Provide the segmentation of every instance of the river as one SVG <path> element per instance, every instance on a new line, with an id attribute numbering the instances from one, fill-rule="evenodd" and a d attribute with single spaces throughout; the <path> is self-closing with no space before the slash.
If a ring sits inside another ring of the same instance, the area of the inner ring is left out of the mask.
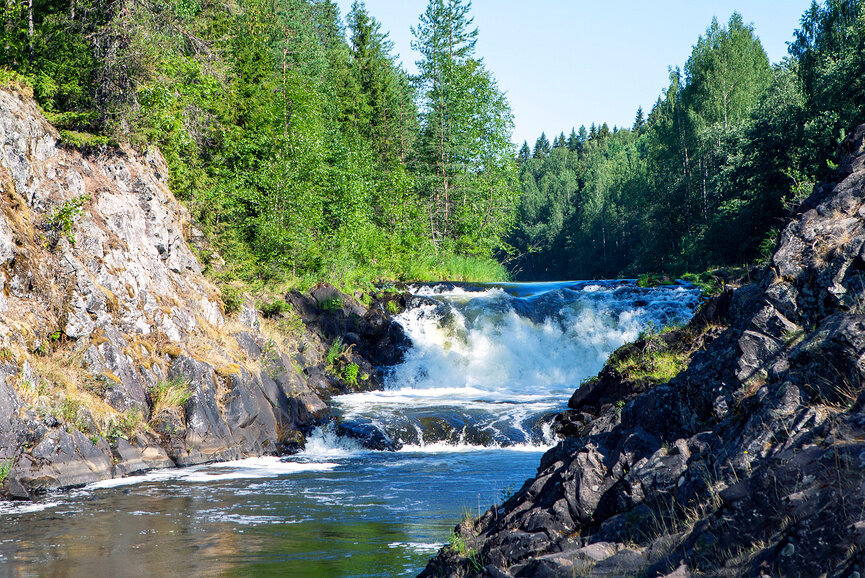
<path id="1" fill-rule="evenodd" d="M 447 285 L 413 287 L 420 303 L 397 317 L 414 344 L 402 364 L 390 370 L 384 391 L 341 396 L 333 404 L 334 423 L 313 432 L 303 453 L 286 458 L 257 458 L 236 462 L 153 472 L 145 476 L 104 482 L 65 492 L 48 494 L 29 504 L 0 503 L 0 576 L 259 575 L 310 576 L 395 576 L 416 574 L 447 539 L 454 525 L 465 515 L 476 516 L 505 498 L 535 473 L 541 454 L 556 442 L 549 429 L 550 418 L 562 408 L 581 381 L 597 373 L 610 353 L 648 328 L 684 322 L 692 315 L 700 295 L 694 288 L 680 285 L 645 289 L 627 281 L 523 284 L 496 284 L 466 288 Z M 368 450 L 370 440 L 398 451 Z M 365 443 L 336 432 L 358 432 Z"/>

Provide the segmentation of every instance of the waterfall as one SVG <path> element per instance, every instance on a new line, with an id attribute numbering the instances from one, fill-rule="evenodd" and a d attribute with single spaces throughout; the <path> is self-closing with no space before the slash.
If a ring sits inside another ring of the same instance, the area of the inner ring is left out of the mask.
<path id="1" fill-rule="evenodd" d="M 383 391 L 341 396 L 335 399 L 335 423 L 310 438 L 317 451 L 345 449 L 347 435 L 369 448 L 411 451 L 450 451 L 489 447 L 542 448 L 555 443 L 548 426 L 553 415 L 564 408 L 568 398 L 583 380 L 599 372 L 610 353 L 648 328 L 687 322 L 699 301 L 699 291 L 688 285 L 677 285 L 648 289 L 638 287 L 632 280 L 528 284 L 494 284 L 470 287 L 438 286 L 413 286 L 411 306 L 396 318 L 414 343 L 403 363 L 389 370 Z"/>

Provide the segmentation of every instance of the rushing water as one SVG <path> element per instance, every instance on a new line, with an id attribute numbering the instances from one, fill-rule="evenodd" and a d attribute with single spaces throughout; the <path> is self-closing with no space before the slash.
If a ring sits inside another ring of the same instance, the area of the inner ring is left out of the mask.
<path id="1" fill-rule="evenodd" d="M 660 326 L 687 320 L 697 302 L 697 291 L 683 286 L 642 289 L 630 282 L 504 284 L 466 289 L 449 286 L 415 287 L 415 293 L 427 298 L 397 318 L 414 343 L 403 364 L 391 370 L 385 391 L 338 397 L 334 409 L 336 424 L 354 431 L 371 432 L 400 451 L 375 451 L 363 448 L 358 440 L 335 435 L 341 428 L 327 425 L 311 435 L 305 452 L 287 459 L 268 458 L 152 473 L 144 477 L 105 482 L 64 493 L 51 494 L 29 505 L 0 505 L 0 576 L 202 575 L 383 576 L 415 574 L 446 539 L 457 520 L 467 513 L 477 515 L 513 491 L 535 472 L 541 453 L 556 441 L 549 434 L 549 421 L 583 379 L 597 372 L 610 352 L 650 325 Z"/>

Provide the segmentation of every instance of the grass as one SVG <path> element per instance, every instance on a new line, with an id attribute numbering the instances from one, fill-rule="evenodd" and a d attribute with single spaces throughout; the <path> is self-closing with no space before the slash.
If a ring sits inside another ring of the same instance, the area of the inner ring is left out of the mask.
<path id="1" fill-rule="evenodd" d="M 179 377 L 168 380 L 161 380 L 148 389 L 153 401 L 153 406 L 152 413 L 155 415 L 164 409 L 175 409 L 182 408 L 185 403 L 193 394 L 193 390 L 190 386 L 188 381 Z"/>
<path id="2" fill-rule="evenodd" d="M 685 368 L 688 358 L 686 354 L 667 351 L 648 352 L 621 360 L 617 361 L 614 367 L 616 371 L 631 380 L 645 380 L 655 383 L 665 383 L 677 375 Z"/>
<path id="3" fill-rule="evenodd" d="M 11 471 L 14 461 L 13 459 L 6 460 L 0 461 L 0 485 L 2 485 L 5 481 Z"/>

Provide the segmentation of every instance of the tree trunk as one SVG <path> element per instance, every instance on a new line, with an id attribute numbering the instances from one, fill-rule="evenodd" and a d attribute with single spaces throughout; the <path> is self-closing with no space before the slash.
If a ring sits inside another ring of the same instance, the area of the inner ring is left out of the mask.
<path id="1" fill-rule="evenodd" d="M 28 33 L 29 55 L 29 63 L 32 67 L 35 57 L 34 46 L 34 30 L 33 7 L 33 0 L 28 0 Z"/>

